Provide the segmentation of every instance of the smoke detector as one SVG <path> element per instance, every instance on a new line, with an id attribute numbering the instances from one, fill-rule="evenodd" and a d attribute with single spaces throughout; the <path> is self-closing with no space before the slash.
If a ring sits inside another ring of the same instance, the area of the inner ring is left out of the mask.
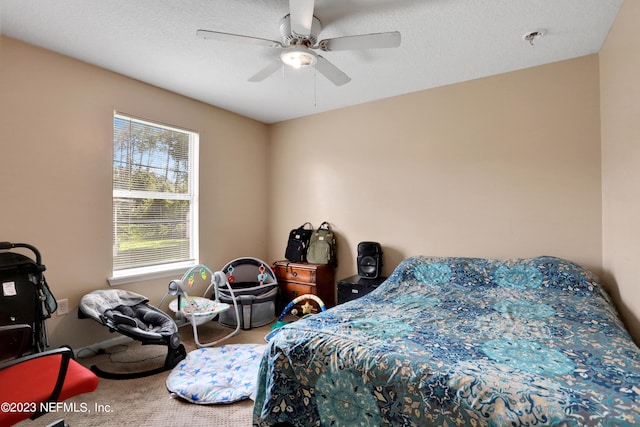
<path id="1" fill-rule="evenodd" d="M 523 39 L 528 42 L 532 46 L 534 46 L 535 41 L 540 38 L 544 35 L 544 32 L 540 30 L 536 31 L 530 32 L 523 36 Z"/>

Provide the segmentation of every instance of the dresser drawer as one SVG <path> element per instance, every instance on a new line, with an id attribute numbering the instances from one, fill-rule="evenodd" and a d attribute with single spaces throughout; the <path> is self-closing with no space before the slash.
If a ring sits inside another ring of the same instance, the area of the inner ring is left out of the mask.
<path id="1" fill-rule="evenodd" d="M 308 285 L 304 285 L 290 282 L 285 282 L 281 284 L 282 297 L 285 298 L 285 301 L 290 301 L 294 299 L 299 296 L 309 294 L 315 295 L 317 294 L 315 286 Z"/>
<path id="2" fill-rule="evenodd" d="M 276 264 L 274 273 L 275 273 L 279 281 L 290 281 L 306 283 L 316 283 L 316 268 L 307 268 L 298 264 L 285 264 L 287 265 Z"/>
<path id="3" fill-rule="evenodd" d="M 335 270 L 333 265 L 301 263 L 293 263 L 285 260 L 283 261 L 276 261 L 272 266 L 281 290 L 281 304 L 282 308 L 297 296 L 308 294 L 317 295 L 325 304 L 329 308 L 335 306 L 335 291 L 336 287 L 335 278 Z"/>

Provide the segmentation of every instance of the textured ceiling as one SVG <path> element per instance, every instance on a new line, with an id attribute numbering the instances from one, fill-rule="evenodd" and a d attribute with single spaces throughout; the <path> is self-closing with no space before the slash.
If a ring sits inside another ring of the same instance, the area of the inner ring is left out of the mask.
<path id="1" fill-rule="evenodd" d="M 323 27 L 318 39 L 398 30 L 402 36 L 400 48 L 327 52 L 321 54 L 352 78 L 351 82 L 337 87 L 313 69 L 294 70 L 284 67 L 263 81 L 256 83 L 246 81 L 278 55 L 276 50 L 265 47 L 207 40 L 196 37 L 196 29 L 206 29 L 281 41 L 278 21 L 289 12 L 289 0 L 0 0 L 0 30 L 4 35 L 63 54 L 266 123 L 272 123 L 416 91 L 599 52 L 623 0 L 316 0 L 315 13 Z M 533 47 L 522 39 L 530 31 L 544 31 Z"/>

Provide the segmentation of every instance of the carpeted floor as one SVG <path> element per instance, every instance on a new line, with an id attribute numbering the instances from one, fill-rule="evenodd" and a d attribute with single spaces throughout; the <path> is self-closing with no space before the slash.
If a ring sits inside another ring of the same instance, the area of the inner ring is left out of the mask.
<path id="1" fill-rule="evenodd" d="M 65 407 L 58 413 L 50 413 L 33 421 L 27 420 L 17 425 L 21 427 L 45 426 L 52 422 L 62 418 L 71 426 L 185 426 L 196 427 L 200 426 L 237 427 L 250 426 L 252 422 L 253 401 L 247 400 L 227 405 L 196 405 L 171 396 L 165 384 L 169 371 L 144 378 L 128 380 L 113 380 L 101 379 L 98 388 L 95 392 L 78 396 L 66 401 Z M 117 346 L 107 349 L 105 354 L 98 355 L 78 354 L 78 361 L 87 366 L 96 365 L 106 370 L 121 372 L 133 372 L 162 366 L 166 352 L 166 346 L 142 346 L 137 342 L 133 342 L 128 345 Z M 262 327 L 244 331 L 220 344 L 245 343 L 265 344 L 264 337 L 269 331 L 269 325 Z M 215 322 L 198 327 L 200 343 L 210 342 L 229 333 L 230 329 L 220 326 Z M 183 326 L 180 331 L 187 352 L 194 350 L 193 332 L 190 326 Z"/>

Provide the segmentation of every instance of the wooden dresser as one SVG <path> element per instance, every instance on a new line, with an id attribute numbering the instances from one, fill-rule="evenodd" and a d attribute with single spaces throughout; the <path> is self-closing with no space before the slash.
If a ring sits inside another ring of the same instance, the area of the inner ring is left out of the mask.
<path id="1" fill-rule="evenodd" d="M 312 294 L 318 296 L 325 304 L 327 308 L 335 307 L 335 293 L 336 287 L 334 266 L 323 264 L 294 263 L 286 261 L 278 261 L 273 264 L 273 269 L 280 287 L 283 306 L 298 296 L 306 294 Z"/>

